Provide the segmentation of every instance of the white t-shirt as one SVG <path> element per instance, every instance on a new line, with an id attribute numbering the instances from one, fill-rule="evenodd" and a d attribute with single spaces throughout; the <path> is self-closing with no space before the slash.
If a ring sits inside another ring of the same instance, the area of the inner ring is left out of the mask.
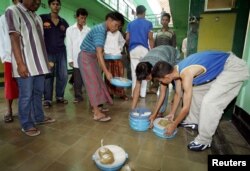
<path id="1" fill-rule="evenodd" d="M 107 35 L 104 47 L 104 53 L 106 54 L 117 55 L 121 54 L 123 47 L 125 43 L 125 40 L 122 35 L 120 31 L 117 31 L 113 33 L 109 31 L 108 30 Z"/>
<path id="2" fill-rule="evenodd" d="M 86 25 L 82 27 L 84 28 L 80 31 L 78 27 L 76 22 L 75 24 L 69 27 L 68 28 L 66 31 L 66 39 L 67 55 L 68 63 L 73 62 L 74 69 L 75 68 L 79 68 L 77 58 L 78 60 L 78 55 L 81 50 L 80 51 L 80 46 L 83 40 L 90 30 L 90 28 Z"/>
<path id="3" fill-rule="evenodd" d="M 8 26 L 6 20 L 5 15 L 2 15 L 0 18 L 0 56 L 2 63 L 7 62 L 11 62 L 11 55 L 12 53 L 11 48 L 10 37 L 8 31 Z"/>

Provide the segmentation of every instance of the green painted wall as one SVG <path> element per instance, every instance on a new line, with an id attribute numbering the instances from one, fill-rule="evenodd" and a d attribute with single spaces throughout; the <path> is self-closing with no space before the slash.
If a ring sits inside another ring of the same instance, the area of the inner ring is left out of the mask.
<path id="1" fill-rule="evenodd" d="M 181 48 L 182 40 L 187 36 L 188 24 L 189 5 L 189 0 L 169 0 L 169 3 L 171 11 L 173 22 L 173 28 L 176 33 L 177 39 L 177 46 L 179 50 Z"/>
<path id="2" fill-rule="evenodd" d="M 12 0 L 1 0 L 0 9 L 0 14 L 2 15 L 7 7 L 11 4 L 12 4 Z"/>
<path id="3" fill-rule="evenodd" d="M 249 23 L 248 18 L 250 7 L 250 0 L 237 0 L 236 7 L 235 12 L 236 10 L 237 16 L 236 22 L 235 29 L 233 44 L 233 51 L 237 56 L 241 57 L 243 53 L 243 46 L 245 41 L 245 37 L 246 33 L 247 23 Z"/>
<path id="4" fill-rule="evenodd" d="M 249 106 L 250 98 L 250 82 L 249 80 L 245 82 L 243 86 L 237 99 L 236 105 L 243 109 L 245 111 L 250 115 L 250 104 Z M 250 70 L 250 19 L 249 17 L 248 20 L 248 27 L 246 35 L 246 40 L 243 53 L 243 59 L 247 62 L 249 70 Z M 250 18 L 250 13 L 249 12 L 249 16 Z"/>
<path id="5" fill-rule="evenodd" d="M 189 23 L 188 28 L 188 32 L 187 51 L 187 55 L 190 55 L 197 52 L 198 41 L 199 23 Z M 203 14 L 204 10 L 204 6 L 205 0 L 190 0 L 189 9 L 189 17 L 196 16 L 194 17 L 199 18 L 202 12 Z"/>

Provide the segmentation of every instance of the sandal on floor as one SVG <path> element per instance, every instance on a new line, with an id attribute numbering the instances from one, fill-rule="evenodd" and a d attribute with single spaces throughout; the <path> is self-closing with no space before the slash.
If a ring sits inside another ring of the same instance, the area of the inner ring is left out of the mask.
<path id="1" fill-rule="evenodd" d="M 57 98 L 56 103 L 63 104 L 68 104 L 68 100 L 67 100 L 63 98 L 59 99 L 58 100 Z"/>
<path id="2" fill-rule="evenodd" d="M 45 124 L 52 123 L 56 121 L 55 119 L 49 117 L 45 117 L 44 120 L 44 121 L 39 122 L 35 123 L 38 125 Z"/>
<path id="3" fill-rule="evenodd" d="M 4 122 L 6 123 L 10 123 L 14 121 L 13 116 L 12 116 L 9 114 L 5 114 L 4 117 Z"/>
<path id="4" fill-rule="evenodd" d="M 121 96 L 120 95 L 120 99 L 122 99 L 126 101 L 128 101 L 130 99 L 125 95 Z"/>
<path id="5" fill-rule="evenodd" d="M 100 117 L 98 117 L 94 116 L 93 119 L 93 120 L 101 122 L 106 122 L 111 120 L 111 117 L 109 116 L 104 115 Z"/>
<path id="6" fill-rule="evenodd" d="M 28 136 L 34 137 L 32 136 L 37 136 L 41 133 L 40 132 L 37 128 L 32 127 L 34 128 L 27 129 L 29 130 L 24 130 L 23 128 L 21 129 L 23 133 L 24 133 Z"/>
<path id="7" fill-rule="evenodd" d="M 47 101 L 44 101 L 43 105 L 45 109 L 46 108 L 50 108 L 52 106 L 51 102 Z"/>

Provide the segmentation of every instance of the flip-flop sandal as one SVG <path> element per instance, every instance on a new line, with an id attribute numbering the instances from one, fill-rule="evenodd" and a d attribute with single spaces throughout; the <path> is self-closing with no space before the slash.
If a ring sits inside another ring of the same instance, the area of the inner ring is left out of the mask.
<path id="1" fill-rule="evenodd" d="M 56 121 L 55 119 L 49 117 L 45 117 L 44 120 L 45 121 L 35 123 L 38 125 L 45 124 L 52 123 Z"/>
<path id="2" fill-rule="evenodd" d="M 9 115 L 10 114 L 5 114 L 4 117 L 4 122 L 6 123 L 10 123 L 14 121 L 13 116 Z"/>
<path id="3" fill-rule="evenodd" d="M 28 136 L 34 137 L 32 136 L 37 136 L 41 133 L 40 132 L 37 128 L 31 128 L 27 130 L 24 130 L 23 128 L 21 129 L 23 133 L 24 133 Z"/>
<path id="4" fill-rule="evenodd" d="M 106 122 L 111 120 L 111 117 L 109 116 L 104 115 L 100 117 L 98 117 L 98 118 L 94 116 L 93 120 L 101 122 Z"/>

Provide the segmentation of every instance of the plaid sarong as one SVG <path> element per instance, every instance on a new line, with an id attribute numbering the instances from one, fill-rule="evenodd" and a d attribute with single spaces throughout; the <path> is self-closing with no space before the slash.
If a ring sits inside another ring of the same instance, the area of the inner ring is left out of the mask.
<path id="1" fill-rule="evenodd" d="M 113 104 L 112 98 L 111 98 L 106 86 L 103 80 L 98 62 L 97 57 L 95 53 L 90 53 L 82 51 L 79 54 L 78 61 L 79 67 L 84 84 L 90 101 L 91 106 L 97 106 L 101 104 L 108 103 Z"/>

